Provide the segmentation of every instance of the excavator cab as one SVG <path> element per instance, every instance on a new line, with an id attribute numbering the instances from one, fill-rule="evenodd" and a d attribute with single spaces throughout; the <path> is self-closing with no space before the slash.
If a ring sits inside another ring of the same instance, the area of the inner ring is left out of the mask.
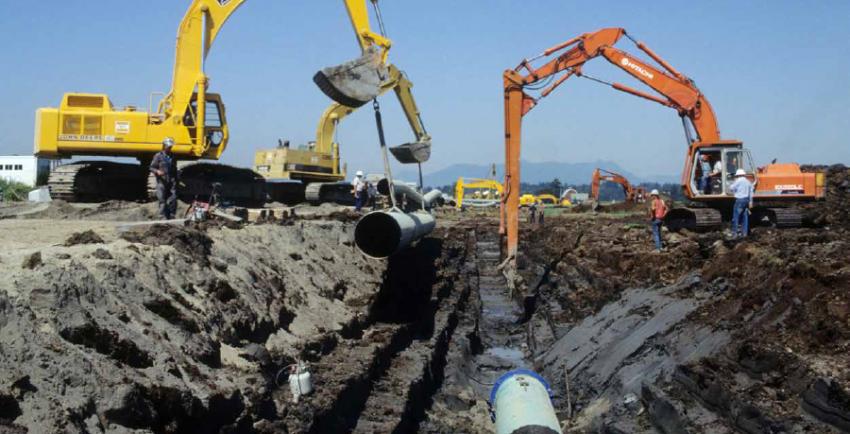
<path id="1" fill-rule="evenodd" d="M 757 182 L 757 171 L 754 165 L 749 151 L 739 146 L 710 146 L 701 148 L 694 155 L 691 167 L 691 191 L 695 192 L 694 196 L 708 199 L 713 198 L 727 198 L 732 194 L 729 190 L 729 186 L 734 182 L 734 177 L 737 170 L 742 169 L 746 172 L 751 181 Z"/>
<path id="2" fill-rule="evenodd" d="M 211 152 L 215 153 L 217 148 L 226 142 L 226 122 L 223 103 L 219 94 L 205 94 L 204 129 L 204 133 L 206 141 L 206 145 L 210 148 L 207 152 Z M 199 115 L 198 111 L 197 94 L 195 94 L 183 117 L 183 123 L 189 130 L 191 137 L 196 137 L 196 126 Z"/>

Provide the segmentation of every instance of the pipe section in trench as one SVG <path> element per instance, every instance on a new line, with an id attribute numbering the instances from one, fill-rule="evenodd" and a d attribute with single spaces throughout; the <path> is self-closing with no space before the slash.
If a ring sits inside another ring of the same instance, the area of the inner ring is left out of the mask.
<path id="1" fill-rule="evenodd" d="M 550 391 L 548 383 L 535 372 L 525 369 L 518 369 L 509 372 L 502 376 L 494 385 L 490 397 L 490 402 L 496 427 L 496 434 L 561 434 L 560 424 L 550 398 Z"/>
<path id="2" fill-rule="evenodd" d="M 436 223 L 433 216 L 425 212 L 406 213 L 392 210 L 390 211 L 376 211 L 363 216 L 355 227 L 355 244 L 365 254 L 373 258 L 386 258 L 409 247 L 414 242 L 429 234 L 434 230 Z"/>
<path id="3" fill-rule="evenodd" d="M 422 194 L 414 188 L 404 183 L 394 183 L 394 189 L 397 201 L 405 199 L 416 204 L 420 208 L 430 209 L 440 204 L 439 202 L 442 198 L 441 192 L 435 189 L 426 194 Z M 390 194 L 388 178 L 383 178 L 377 184 L 377 190 L 379 194 L 386 196 Z"/>

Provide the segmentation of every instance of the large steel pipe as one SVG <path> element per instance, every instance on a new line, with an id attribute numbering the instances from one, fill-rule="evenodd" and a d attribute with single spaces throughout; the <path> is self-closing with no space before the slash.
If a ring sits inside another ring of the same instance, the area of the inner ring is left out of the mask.
<path id="1" fill-rule="evenodd" d="M 429 214 L 424 212 L 406 213 L 395 211 L 376 211 L 363 216 L 355 227 L 355 243 L 364 254 L 374 258 L 385 258 L 404 249 L 417 240 L 432 232 L 435 226 L 435 218 Z"/>
<path id="2" fill-rule="evenodd" d="M 490 401 L 494 415 L 497 434 L 561 434 L 560 425 L 550 398 L 550 391 L 548 383 L 535 372 L 525 369 L 518 369 L 503 375 L 494 385 L 490 395 Z"/>
<path id="3" fill-rule="evenodd" d="M 438 190 L 433 190 L 423 196 L 414 188 L 406 184 L 401 183 L 397 183 L 393 185 L 397 201 L 406 198 L 408 202 L 412 202 L 424 208 L 429 209 L 434 206 L 441 197 L 441 192 Z M 385 178 L 379 181 L 377 185 L 378 193 L 385 196 L 389 196 L 389 181 Z"/>
<path id="4" fill-rule="evenodd" d="M 442 205 L 443 201 L 442 195 L 442 191 L 435 189 L 423 195 L 423 199 L 425 203 L 425 207 L 429 209 L 433 207 L 438 205 Z"/>

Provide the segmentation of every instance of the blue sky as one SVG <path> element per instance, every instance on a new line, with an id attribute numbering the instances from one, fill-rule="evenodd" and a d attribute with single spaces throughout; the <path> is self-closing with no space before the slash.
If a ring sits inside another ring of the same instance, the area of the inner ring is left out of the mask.
<path id="1" fill-rule="evenodd" d="M 383 0 L 382 8 L 389 35 L 395 43 L 390 60 L 407 72 L 415 84 L 414 92 L 435 146 L 427 172 L 456 163 L 489 163 L 503 160 L 502 71 L 556 43 L 604 27 L 623 27 L 697 82 L 716 110 L 724 138 L 743 140 L 760 164 L 779 157 L 780 161 L 850 163 L 850 145 L 845 131 L 850 115 L 850 1 L 667 1 L 443 0 L 425 1 Z M 0 20 L 4 54 L 0 64 L 0 153 L 31 153 L 33 118 L 36 107 L 57 105 L 64 91 L 107 92 L 115 104 L 147 107 L 149 92 L 167 90 L 170 84 L 175 30 L 190 1 L 156 0 L 141 2 L 89 0 L 82 2 L 7 2 Z M 256 148 L 273 146 L 279 136 L 298 144 L 312 139 L 320 115 L 330 101 L 310 81 L 316 70 L 357 56 L 358 49 L 341 0 L 290 1 L 248 0 L 226 25 L 206 63 L 212 90 L 221 94 L 227 106 L 232 138 L 224 162 L 249 166 Z M 525 118 L 523 159 L 534 161 L 583 161 L 612 160 L 640 175 L 679 174 L 685 147 L 680 121 L 672 110 L 582 79 L 569 80 Z M 345 120 L 338 131 L 344 159 L 351 170 L 380 168 L 374 117 L 368 105 Z M 393 94 L 382 97 L 389 142 L 398 144 L 413 138 Z M 631 78 L 600 58 L 586 67 L 587 74 L 638 86 Z M 629 43 L 619 46 L 636 53 Z"/>

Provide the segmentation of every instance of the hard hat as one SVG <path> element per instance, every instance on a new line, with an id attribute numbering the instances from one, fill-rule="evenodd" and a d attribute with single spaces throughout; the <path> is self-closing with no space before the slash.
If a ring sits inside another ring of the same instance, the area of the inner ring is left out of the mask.
<path id="1" fill-rule="evenodd" d="M 657 189 L 653 189 L 650 194 L 654 196 L 659 196 L 659 191 Z"/>
<path id="2" fill-rule="evenodd" d="M 363 171 L 357 171 L 356 174 L 357 177 L 361 177 L 365 175 L 364 174 Z"/>
<path id="3" fill-rule="evenodd" d="M 164 147 L 169 148 L 173 146 L 174 146 L 175 142 L 173 138 L 169 137 L 166 137 L 163 141 L 162 143 Z"/>
<path id="4" fill-rule="evenodd" d="M 735 174 L 736 177 L 745 176 L 746 176 L 746 172 L 742 169 L 738 169 Z"/>

